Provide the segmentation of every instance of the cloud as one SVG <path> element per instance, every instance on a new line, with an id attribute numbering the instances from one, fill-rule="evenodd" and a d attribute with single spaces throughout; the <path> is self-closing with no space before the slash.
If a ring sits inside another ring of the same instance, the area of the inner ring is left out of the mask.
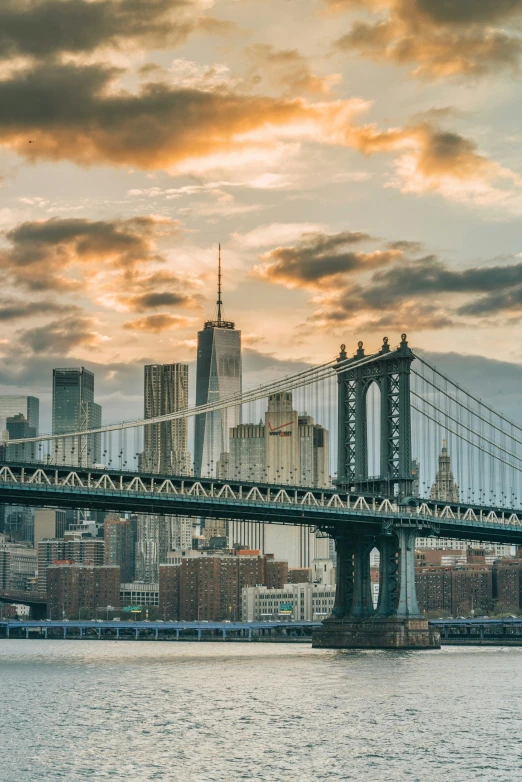
<path id="1" fill-rule="evenodd" d="M 391 154 L 395 156 L 395 175 L 388 180 L 388 186 L 416 194 L 436 191 L 449 199 L 485 206 L 498 205 L 505 211 L 522 212 L 521 177 L 480 154 L 474 141 L 426 121 L 397 128 L 381 129 L 372 124 L 357 125 L 354 117 L 370 107 L 361 98 L 312 103 L 303 100 L 243 94 L 226 87 L 180 88 L 164 81 L 148 82 L 130 93 L 117 85 L 122 72 L 101 64 L 89 66 L 42 64 L 0 80 L 0 104 L 7 109 L 0 113 L 0 146 L 8 147 L 32 162 L 66 160 L 82 165 L 107 164 L 115 166 L 125 165 L 205 176 L 225 173 L 230 182 L 232 171 L 239 169 L 243 183 L 248 170 L 251 187 L 285 187 L 289 183 L 279 175 L 288 168 L 288 161 L 301 156 L 303 142 L 350 147 L 366 155 Z M 218 203 L 205 213 L 211 217 L 257 209 L 257 205 L 229 204 L 230 194 L 216 192 Z"/>
<path id="2" fill-rule="evenodd" d="M 196 283 L 165 267 L 167 263 L 166 257 L 158 251 L 157 243 L 161 238 L 177 236 L 178 223 L 148 216 L 119 220 L 91 221 L 81 218 L 57 218 L 22 223 L 3 234 L 8 246 L 0 249 L 0 268 L 7 282 L 35 292 L 50 291 L 64 293 L 87 293 L 99 302 L 137 311 L 157 308 L 169 304 L 175 306 L 195 306 Z"/>
<path id="3" fill-rule="evenodd" d="M 192 325 L 192 319 L 168 314 L 169 313 L 157 313 L 132 321 L 125 321 L 123 328 L 128 330 L 154 333 L 158 333 L 175 328 L 184 328 Z"/>
<path id="4" fill-rule="evenodd" d="M 81 54 L 89 53 L 101 48 L 132 48 L 163 49 L 172 47 L 184 42 L 190 33 L 209 24 L 209 20 L 203 16 L 203 3 L 196 0 L 83 0 L 3 0 L 0 9 L 0 58 L 9 59 L 19 56 L 27 56 L 35 58 L 49 58 L 65 53 Z"/>
<path id="5" fill-rule="evenodd" d="M 261 225 L 244 234 L 237 233 L 233 235 L 234 242 L 244 249 L 250 249 L 268 246 L 277 242 L 286 242 L 298 239 L 304 234 L 314 233 L 323 230 L 321 225 L 310 223 L 274 223 Z"/>
<path id="6" fill-rule="evenodd" d="M 106 341 L 110 338 L 95 331 L 96 325 L 94 319 L 83 316 L 71 316 L 54 321 L 38 327 L 17 332 L 18 342 L 24 348 L 38 355 L 50 353 L 66 356 L 75 348 L 84 347 L 96 347 L 102 342 Z"/>
<path id="7" fill-rule="evenodd" d="M 330 235 L 319 232 L 304 234 L 297 244 L 287 247 L 277 247 L 261 256 L 261 264 L 254 269 L 256 275 L 273 282 L 283 283 L 289 287 L 317 287 L 334 285 L 340 276 L 350 273 L 367 271 L 388 264 L 402 255 L 402 251 L 391 249 L 366 252 L 350 249 L 372 239 L 369 235 L 361 232 L 346 232 Z"/>
<path id="8" fill-rule="evenodd" d="M 333 235 L 321 233 L 303 235 L 301 240 L 289 246 L 276 248 L 261 256 L 261 263 L 254 272 L 273 283 L 312 290 L 315 309 L 308 322 L 314 327 L 328 330 L 334 325 L 348 325 L 352 328 L 384 327 L 415 330 L 439 329 L 462 325 L 480 325 L 480 317 L 486 325 L 501 325 L 500 317 L 505 322 L 519 322 L 522 318 L 522 263 L 517 261 L 483 268 L 475 266 L 459 270 L 452 269 L 436 255 L 418 255 L 423 246 L 416 242 L 401 240 L 389 242 L 371 237 L 361 232 L 346 232 Z M 372 242 L 378 248 L 362 251 L 357 245 Z"/>
<path id="9" fill-rule="evenodd" d="M 516 172 L 504 167 L 480 154 L 474 141 L 455 132 L 441 128 L 428 122 L 383 130 L 371 125 L 347 128 L 347 142 L 365 154 L 392 153 L 396 154 L 395 175 L 388 182 L 388 186 L 399 189 L 403 192 L 421 194 L 429 192 L 437 192 L 451 200 L 483 206 L 500 206 L 505 210 L 519 213 L 522 207 L 521 200 L 522 178 Z"/>
<path id="10" fill-rule="evenodd" d="M 106 163 L 113 165 L 133 165 L 146 169 L 173 169 L 187 160 L 252 151 L 261 159 L 277 140 L 312 140 L 343 144 L 342 131 L 354 113 L 366 104 L 358 99 L 312 104 L 303 101 L 242 94 L 222 88 L 181 88 L 162 80 L 146 82 L 133 93 L 118 86 L 117 79 L 124 74 L 114 67 L 99 64 L 87 66 L 45 63 L 20 71 L 0 80 L 0 104 L 8 109 L 0 114 L 0 143 L 32 161 L 51 160 L 67 160 L 83 165 Z"/>
<path id="11" fill-rule="evenodd" d="M 335 42 L 338 49 L 359 54 L 378 61 L 387 61 L 402 65 L 413 64 L 413 75 L 433 79 L 449 77 L 475 77 L 506 70 L 516 73 L 519 67 L 522 45 L 518 26 L 522 11 L 522 0 L 408 0 L 326 0 L 332 8 L 360 9 L 374 13 L 373 21 L 358 20 L 353 23 L 349 31 Z"/>
<path id="12" fill-rule="evenodd" d="M 246 59 L 249 64 L 244 81 L 252 87 L 266 86 L 282 91 L 284 95 L 292 96 L 306 94 L 317 96 L 328 96 L 333 86 L 341 81 L 341 74 L 332 74 L 322 77 L 313 72 L 309 60 L 296 49 L 278 49 L 269 44 L 255 44 L 248 47 L 245 51 Z"/>
<path id="13" fill-rule="evenodd" d="M 55 302 L 47 300 L 29 301 L 14 300 L 0 300 L 0 322 L 7 322 L 31 318 L 39 315 L 60 314 L 77 311 L 79 309 L 72 305 L 59 304 Z"/>

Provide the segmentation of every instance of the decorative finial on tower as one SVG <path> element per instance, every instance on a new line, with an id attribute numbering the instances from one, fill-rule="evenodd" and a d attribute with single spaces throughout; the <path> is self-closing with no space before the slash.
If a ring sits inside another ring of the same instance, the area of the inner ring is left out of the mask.
<path id="1" fill-rule="evenodd" d="M 364 355 L 363 343 L 364 342 L 360 341 L 358 343 L 358 349 L 356 355 L 358 357 L 364 357 L 365 353 Z"/>
<path id="2" fill-rule="evenodd" d="M 345 344 L 341 344 L 340 349 L 340 355 L 339 353 L 338 361 L 342 361 L 347 359 L 346 349 L 346 345 Z"/>
<path id="3" fill-rule="evenodd" d="M 384 337 L 383 338 L 383 344 L 381 349 L 381 353 L 385 353 L 389 352 L 390 348 L 389 347 L 389 340 L 387 336 L 386 336 Z"/>

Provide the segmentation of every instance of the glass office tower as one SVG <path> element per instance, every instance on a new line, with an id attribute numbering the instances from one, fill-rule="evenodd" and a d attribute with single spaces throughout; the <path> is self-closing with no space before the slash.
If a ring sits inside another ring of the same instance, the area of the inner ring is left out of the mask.
<path id="1" fill-rule="evenodd" d="M 102 422 L 102 407 L 94 402 L 94 374 L 83 367 L 79 368 L 61 368 L 53 370 L 52 433 L 61 434 L 99 428 Z M 59 464 L 87 467 L 101 462 L 101 435 L 93 435 L 72 437 L 57 441 L 53 450 L 53 460 Z"/>
<path id="2" fill-rule="evenodd" d="M 219 256 L 218 287 L 218 297 L 214 319 L 206 322 L 202 331 L 198 333 L 196 396 L 196 405 L 201 405 L 241 393 L 242 387 L 241 342 L 241 332 L 235 329 L 235 324 L 225 319 L 221 297 L 221 259 Z M 196 416 L 195 428 L 194 471 L 196 476 L 209 477 L 215 476 L 218 463 L 222 455 L 229 451 L 229 431 L 240 423 L 240 406 L 236 406 Z"/>
<path id="3" fill-rule="evenodd" d="M 33 396 L 11 395 L 0 395 L 0 430 L 6 428 L 6 419 L 20 415 L 25 418 L 29 426 L 34 428 L 36 432 L 36 436 L 39 432 L 39 399 Z"/>

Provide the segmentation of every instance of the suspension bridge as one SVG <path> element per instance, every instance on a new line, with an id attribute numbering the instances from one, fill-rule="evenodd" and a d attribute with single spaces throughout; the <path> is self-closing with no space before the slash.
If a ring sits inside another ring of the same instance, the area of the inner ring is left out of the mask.
<path id="1" fill-rule="evenodd" d="M 261 523 L 306 525 L 334 538 L 337 552 L 337 585 L 334 612 L 313 635 L 316 647 L 427 648 L 439 646 L 439 633 L 420 616 L 415 591 L 414 554 L 416 537 L 425 536 L 522 544 L 522 429 L 411 350 L 404 334 L 399 345 L 392 349 L 386 337 L 378 351 L 366 355 L 361 342 L 353 356 L 348 356 L 344 344 L 337 359 L 233 396 L 154 418 L 125 421 L 103 427 L 57 435 L 47 435 L 5 442 L 0 457 L 0 503 L 229 519 Z M 209 462 L 203 475 L 160 474 L 148 460 L 146 472 L 140 465 L 145 427 L 166 427 L 201 416 L 220 417 L 220 431 L 226 431 L 227 410 L 240 411 L 235 420 L 255 422 L 264 416 L 269 401 L 292 393 L 294 407 L 307 411 L 306 416 L 337 436 L 329 439 L 328 456 L 337 471 L 319 480 L 311 468 L 295 470 L 291 463 L 292 421 L 267 426 L 272 463 L 235 464 L 230 470 Z M 379 603 L 374 610 L 370 582 L 370 551 L 377 546 L 381 555 Z M 455 468 L 433 492 L 440 445 L 445 440 Z"/>

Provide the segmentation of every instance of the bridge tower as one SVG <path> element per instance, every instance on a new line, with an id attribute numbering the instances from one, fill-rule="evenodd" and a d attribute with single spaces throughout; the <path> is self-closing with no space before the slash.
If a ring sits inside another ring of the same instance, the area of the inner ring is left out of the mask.
<path id="1" fill-rule="evenodd" d="M 327 530 L 335 540 L 337 553 L 337 588 L 333 614 L 314 635 L 313 646 L 329 648 L 406 648 L 415 649 L 438 648 L 441 643 L 438 634 L 429 628 L 427 620 L 420 614 L 416 597 L 415 576 L 415 539 L 424 532 L 406 518 L 383 523 L 380 532 L 368 533 L 368 525 L 363 521 Z M 386 336 L 379 352 L 366 357 L 361 341 L 353 358 L 348 358 L 343 344 L 337 366 L 339 390 L 339 454 L 337 486 L 348 493 L 375 495 L 399 502 L 411 496 L 413 480 L 411 443 L 410 372 L 414 356 L 403 333 L 398 349 L 391 350 Z M 367 393 L 374 381 L 380 389 L 380 475 L 368 476 Z M 380 550 L 380 578 L 378 607 L 374 609 L 371 590 L 370 567 L 370 553 L 374 547 Z"/>
<path id="2" fill-rule="evenodd" d="M 411 440 L 410 386 L 410 370 L 414 355 L 407 343 L 406 334 L 402 334 L 401 342 L 398 348 L 391 350 L 386 336 L 379 352 L 371 355 L 361 364 L 365 356 L 362 342 L 358 342 L 358 349 L 352 359 L 348 358 L 343 344 L 338 359 L 338 473 L 337 484 L 341 490 L 371 493 L 386 497 L 405 497 L 411 495 L 413 482 Z M 367 395 L 372 383 L 377 383 L 380 393 L 380 476 L 368 476 Z M 357 365 L 350 369 L 350 364 Z"/>

